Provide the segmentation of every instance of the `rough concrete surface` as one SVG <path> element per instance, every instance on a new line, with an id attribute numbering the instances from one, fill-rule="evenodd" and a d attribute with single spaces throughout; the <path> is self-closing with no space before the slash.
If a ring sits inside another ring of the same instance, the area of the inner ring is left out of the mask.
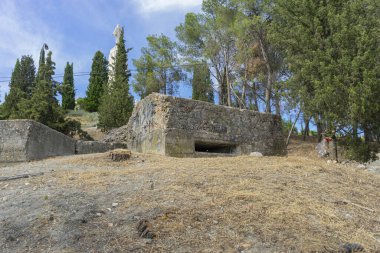
<path id="1" fill-rule="evenodd" d="M 117 143 L 98 141 L 84 141 L 78 140 L 76 141 L 75 152 L 77 154 L 84 154 L 97 153 L 101 153 L 106 152 L 110 150 L 122 148 L 127 148 L 127 145 L 124 143 Z"/>
<path id="2" fill-rule="evenodd" d="M 0 162 L 15 162 L 37 160 L 54 156 L 71 155 L 75 153 L 75 140 L 61 133 L 33 120 L 0 120 Z"/>
<path id="3" fill-rule="evenodd" d="M 110 133 L 105 139 L 106 141 L 127 142 L 129 149 L 139 152 L 163 154 L 173 156 L 194 156 L 195 152 L 238 154 L 236 155 L 249 154 L 253 152 L 259 152 L 265 155 L 281 155 L 286 154 L 284 138 L 282 132 L 281 119 L 275 115 L 217 105 L 205 102 L 180 98 L 154 93 L 143 99 L 137 104 L 127 125 Z"/>

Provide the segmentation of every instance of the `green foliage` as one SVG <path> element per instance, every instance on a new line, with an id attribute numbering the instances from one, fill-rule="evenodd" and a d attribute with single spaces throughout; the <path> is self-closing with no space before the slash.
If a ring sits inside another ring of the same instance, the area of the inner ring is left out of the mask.
<path id="1" fill-rule="evenodd" d="M 108 74 L 107 65 L 108 63 L 103 53 L 97 50 L 93 58 L 90 75 L 88 87 L 86 93 L 86 98 L 82 108 L 90 112 L 98 111 L 99 105 L 108 81 Z"/>
<path id="2" fill-rule="evenodd" d="M 69 120 L 65 120 L 63 124 L 60 125 L 60 127 L 59 131 L 71 137 L 77 136 L 82 140 L 92 141 L 94 140 L 86 131 L 82 130 L 81 124 L 80 122 L 76 120 L 68 119 Z"/>
<path id="3" fill-rule="evenodd" d="M 63 81 L 61 89 L 62 101 L 62 108 L 66 110 L 71 110 L 75 108 L 75 96 L 74 81 L 73 68 L 73 64 L 74 63 L 70 64 L 67 62 L 64 73 Z"/>
<path id="4" fill-rule="evenodd" d="M 158 37 L 154 35 L 152 36 L 147 36 L 148 46 L 141 49 L 142 54 L 140 58 L 132 61 L 136 68 L 137 72 L 134 76 L 133 90 L 142 98 L 154 92 L 157 92 L 165 94 L 174 95 L 178 90 L 178 82 L 184 79 L 184 75 L 181 69 L 174 66 L 178 63 L 176 47 L 176 43 L 172 42 L 167 36 L 162 35 Z"/>
<path id="5" fill-rule="evenodd" d="M 76 104 L 77 108 L 76 109 L 82 110 L 86 110 L 87 102 L 87 98 L 79 98 L 76 100 Z"/>
<path id="6" fill-rule="evenodd" d="M 379 128 L 379 120 L 377 115 L 380 115 L 380 91 L 379 76 L 380 70 L 379 61 L 380 49 L 378 41 L 380 21 L 377 3 L 373 0 L 353 1 L 339 0 L 335 1 L 289 0 L 277 0 L 272 13 L 273 20 L 272 24 L 271 37 L 283 51 L 286 57 L 286 63 L 291 73 L 287 88 L 290 93 L 301 101 L 302 110 L 310 115 L 320 115 L 317 117 L 326 121 L 328 125 L 342 126 L 347 125 L 358 126 L 371 132 Z"/>
<path id="7" fill-rule="evenodd" d="M 64 110 L 60 107 L 56 98 L 55 97 L 54 82 L 53 78 L 55 67 L 55 63 L 51 60 L 52 53 L 53 52 L 49 51 L 47 56 L 45 62 L 41 62 L 41 64 L 39 67 L 36 86 L 34 90 L 30 101 L 27 102 L 23 111 L 25 112 L 25 117 L 35 120 L 52 128 L 59 130 L 61 129 L 61 125 L 64 123 Z"/>
<path id="8" fill-rule="evenodd" d="M 205 101 L 207 102 L 214 103 L 214 93 L 210 76 L 210 72 L 208 67 L 206 63 L 202 63 L 204 64 L 199 64 L 194 66 L 193 76 L 192 81 L 192 99 L 197 100 Z"/>
<path id="9" fill-rule="evenodd" d="M 19 118 L 23 114 L 21 104 L 24 104 L 31 96 L 33 88 L 34 90 L 35 72 L 35 68 L 33 60 L 31 56 L 22 56 L 20 61 L 17 59 L 14 70 L 13 70 L 10 83 L 10 90 L 8 95 L 6 95 L 3 110 L 3 117 L 12 119 Z"/>
<path id="10" fill-rule="evenodd" d="M 132 112 L 134 102 L 133 97 L 129 92 L 129 83 L 130 71 L 128 70 L 127 59 L 127 54 L 130 50 L 125 48 L 124 29 L 122 29 L 121 35 L 117 45 L 117 51 L 115 59 L 115 66 L 113 66 L 113 76 L 103 95 L 99 109 L 99 122 L 98 126 L 104 130 L 106 130 L 124 125 L 127 123 Z"/>
<path id="11" fill-rule="evenodd" d="M 377 149 L 374 145 L 367 143 L 363 142 L 363 140 L 356 138 L 357 139 L 349 138 L 340 143 L 340 146 L 344 147 L 345 151 L 345 156 L 347 159 L 354 160 L 360 162 L 365 162 L 376 159 L 376 155 Z"/>
<path id="12" fill-rule="evenodd" d="M 230 90 L 233 78 L 232 71 L 233 59 L 236 52 L 235 44 L 236 40 L 233 29 L 237 12 L 236 5 L 231 1 L 217 0 L 205 0 L 202 4 L 202 14 L 188 13 L 185 18 L 185 22 L 176 27 L 177 38 L 181 41 L 180 51 L 184 56 L 184 60 L 190 64 L 204 60 L 211 63 L 212 69 L 219 88 L 219 103 L 225 105 L 232 105 L 231 100 L 231 95 Z"/>
<path id="13" fill-rule="evenodd" d="M 289 120 L 282 119 L 282 125 L 283 133 L 286 137 L 288 135 L 291 128 L 293 124 L 293 122 Z M 297 135 L 298 134 L 298 130 L 296 126 L 294 126 L 294 127 L 291 134 L 293 135 Z"/>
<path id="14" fill-rule="evenodd" d="M 5 114 L 4 104 L 0 104 L 0 120 L 3 120 L 7 119 L 6 112 Z"/>

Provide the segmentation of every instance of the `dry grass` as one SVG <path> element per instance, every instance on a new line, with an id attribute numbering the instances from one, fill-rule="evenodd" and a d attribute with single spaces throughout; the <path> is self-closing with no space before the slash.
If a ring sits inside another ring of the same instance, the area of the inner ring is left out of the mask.
<path id="1" fill-rule="evenodd" d="M 243 250 L 247 252 L 336 252 L 343 243 L 350 242 L 360 243 L 369 253 L 380 249 L 380 176 L 353 168 L 340 165 L 327 165 L 325 161 L 307 157 L 303 154 L 311 154 L 310 147 L 303 150 L 297 149 L 298 154 L 287 157 L 266 157 L 262 158 L 248 157 L 192 158 L 173 158 L 156 155 L 148 155 L 134 154 L 133 160 L 122 162 L 113 162 L 108 159 L 107 154 L 103 154 L 65 158 L 65 164 L 85 164 L 92 169 L 73 173 L 68 171 L 57 172 L 55 176 L 62 187 L 76 188 L 79 192 L 106 194 L 114 189 L 119 189 L 117 215 L 121 217 L 131 213 L 150 219 L 158 238 L 147 244 L 137 238 L 135 228 L 129 224 L 126 232 L 114 234 L 110 241 L 109 251 L 125 250 L 143 252 L 239 252 Z M 123 222 L 115 221 L 119 228 L 123 226 Z M 104 227 L 111 221 L 104 219 Z"/>

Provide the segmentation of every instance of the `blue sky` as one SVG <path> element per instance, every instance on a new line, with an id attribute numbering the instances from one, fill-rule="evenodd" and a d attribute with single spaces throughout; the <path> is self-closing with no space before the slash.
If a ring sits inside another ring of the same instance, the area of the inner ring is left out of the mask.
<path id="1" fill-rule="evenodd" d="M 23 55 L 32 55 L 37 66 L 39 53 L 43 43 L 47 43 L 53 54 L 53 59 L 56 63 L 56 74 L 62 74 L 67 61 L 74 63 L 74 72 L 89 72 L 93 55 L 97 50 L 101 50 L 107 57 L 115 42 L 112 32 L 117 23 L 125 27 L 125 33 L 126 45 L 133 48 L 129 55 L 129 66 L 133 70 L 132 59 L 140 57 L 140 49 L 146 45 L 146 37 L 151 34 L 164 34 L 175 40 L 174 28 L 182 22 L 187 12 L 199 12 L 202 0 L 114 0 L 110 1 L 96 0 L 50 0 L 0 0 L 0 100 L 3 101 L 4 95 L 8 90 L 8 81 L 17 58 Z M 77 91 L 77 97 L 83 97 L 88 84 L 88 76 L 75 77 L 75 83 Z M 191 97 L 190 88 L 184 85 L 179 94 L 184 97 Z"/>

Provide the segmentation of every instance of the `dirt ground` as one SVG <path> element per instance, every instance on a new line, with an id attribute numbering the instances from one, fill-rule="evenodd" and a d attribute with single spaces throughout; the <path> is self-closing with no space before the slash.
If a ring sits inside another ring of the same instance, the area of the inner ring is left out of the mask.
<path id="1" fill-rule="evenodd" d="M 121 162 L 112 162 L 106 154 L 83 155 L 55 158 L 34 162 L 0 166 L 0 177 L 30 173 L 44 172 L 44 175 L 0 182 L 0 252 L 302 252 L 339 252 L 345 243 L 356 243 L 364 247 L 365 252 L 380 252 L 380 175 L 359 169 L 354 166 L 331 164 L 314 157 L 313 144 L 293 145 L 289 148 L 289 157 L 250 157 L 174 158 L 155 155 L 145 155 L 134 153 L 132 160 Z M 152 239 L 140 238 L 136 228 L 140 220 L 147 220 L 151 225 L 151 231 L 156 236 Z"/>

